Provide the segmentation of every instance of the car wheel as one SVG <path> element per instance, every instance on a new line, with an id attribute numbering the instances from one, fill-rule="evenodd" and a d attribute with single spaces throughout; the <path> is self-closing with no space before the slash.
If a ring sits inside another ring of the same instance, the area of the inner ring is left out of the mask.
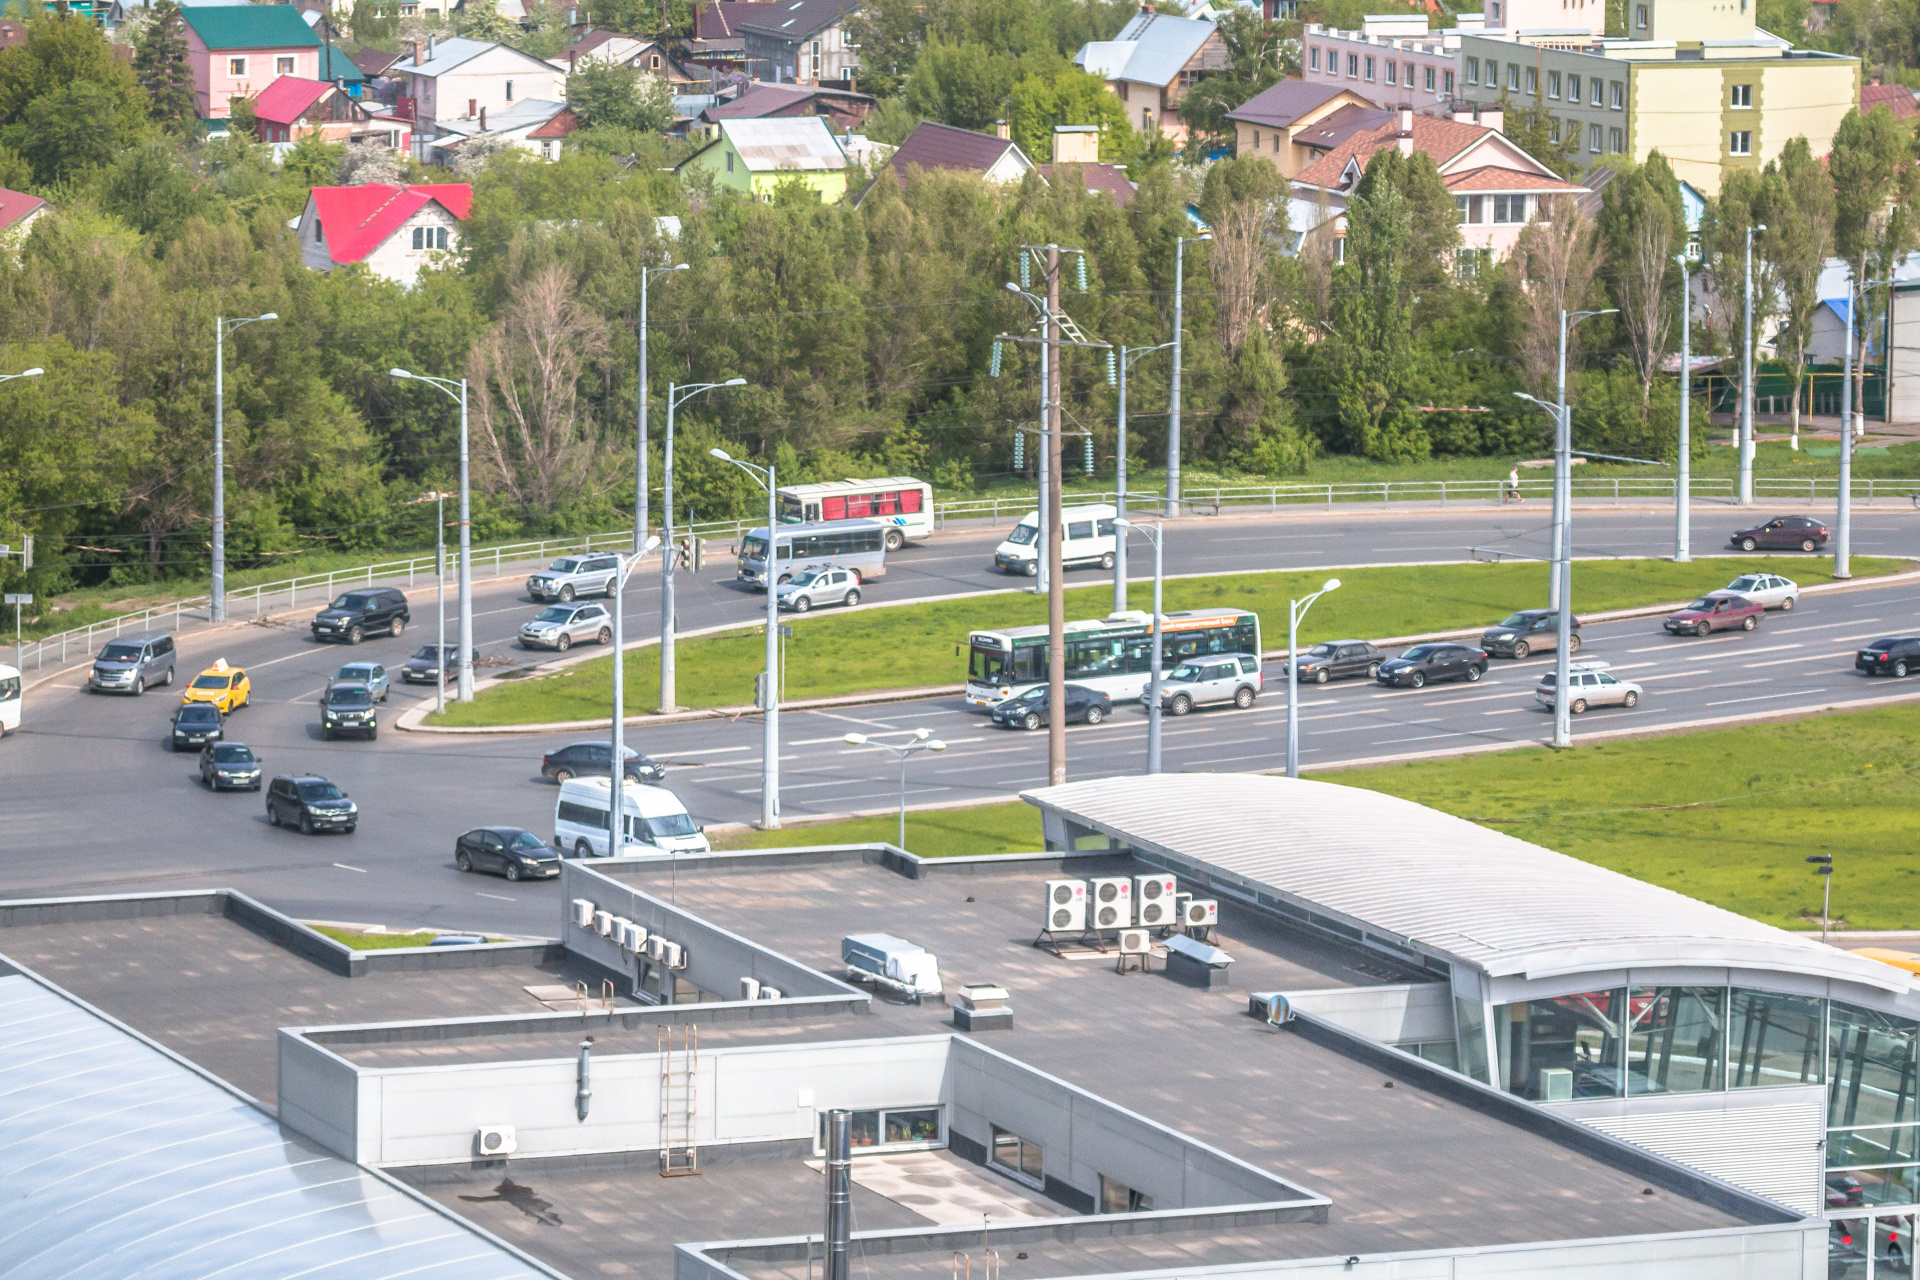
<path id="1" fill-rule="evenodd" d="M 169 686 L 173 683 L 174 675 L 174 669 L 170 667 L 167 671 L 164 680 L 161 682 L 163 686 Z"/>
<path id="2" fill-rule="evenodd" d="M 789 574 L 781 574 L 777 579 L 776 585 L 784 585 L 790 583 L 793 575 Z"/>
<path id="3" fill-rule="evenodd" d="M 1804 552 L 1813 552 L 1816 548 L 1816 544 L 1814 540 L 1810 539 L 1803 539 L 1800 544 L 1800 549 Z"/>
<path id="4" fill-rule="evenodd" d="M 1091 727 L 1102 723 L 1105 717 L 1105 713 L 1098 705 L 1088 707 L 1085 717 L 1085 723 Z"/>
<path id="5" fill-rule="evenodd" d="M 1423 687 L 1426 682 L 1426 678 L 1423 672 L 1415 671 L 1409 675 L 1409 685 L 1414 689 L 1419 689 Z"/>
<path id="6" fill-rule="evenodd" d="M 1330 681 L 1330 672 L 1325 668 L 1323 668 L 1313 674 L 1313 683 L 1324 685 Z"/>
<path id="7" fill-rule="evenodd" d="M 1757 549 L 1757 543 L 1755 539 L 1751 537 L 1741 538 L 1738 545 L 1742 551 L 1751 552 Z"/>
<path id="8" fill-rule="evenodd" d="M 364 638 L 364 628 L 358 625 L 356 625 L 350 629 L 347 637 L 348 643 L 355 646 L 361 643 Z"/>
<path id="9" fill-rule="evenodd" d="M 315 829 L 310 816 L 303 814 L 300 821 L 300 828 L 303 834 L 310 836 L 315 835 Z"/>
<path id="10" fill-rule="evenodd" d="M 1710 634 L 1711 626 L 1706 622 L 1702 621 L 1695 626 L 1695 635 L 1698 637 L 1705 637 Z"/>
<path id="11" fill-rule="evenodd" d="M 143 695 L 145 686 L 143 677 L 136 676 L 133 686 L 133 692 L 135 696 Z"/>
<path id="12" fill-rule="evenodd" d="M 597 642 L 602 645 L 610 644 L 612 637 L 612 633 L 610 627 L 602 627 L 597 634 Z"/>
<path id="13" fill-rule="evenodd" d="M 1636 706 L 1639 699 L 1638 693 L 1630 690 L 1624 694 L 1622 701 L 1622 705 L 1627 708 L 1632 708 Z"/>
<path id="14" fill-rule="evenodd" d="M 1783 598 L 1779 606 L 1782 612 L 1791 612 L 1796 606 L 1796 600 L 1791 595 Z"/>
<path id="15" fill-rule="evenodd" d="M 571 648 L 572 642 L 571 636 L 563 632 L 557 639 L 554 646 L 557 652 L 564 652 Z"/>
<path id="16" fill-rule="evenodd" d="M 843 605 L 850 608 L 859 604 L 861 597 L 861 593 L 857 590 L 849 590 L 843 600 Z"/>
<path id="17" fill-rule="evenodd" d="M 1577 632 L 1569 637 L 1569 653 L 1578 653 L 1582 644 L 1582 640 Z"/>
<path id="18" fill-rule="evenodd" d="M 1892 668 L 1892 674 L 1897 678 L 1904 678 L 1908 673 L 1909 669 L 1908 664 L 1904 661 L 1897 661 Z"/>
<path id="19" fill-rule="evenodd" d="M 509 864 L 505 871 L 505 878 L 511 882 L 517 882 L 521 877 L 520 871 L 517 865 Z"/>
<path id="20" fill-rule="evenodd" d="M 553 776 L 557 784 L 563 784 L 567 781 L 571 780 L 575 775 L 570 769 L 562 768 L 556 770 Z"/>
<path id="21" fill-rule="evenodd" d="M 267 806 L 267 815 L 270 826 L 277 828 L 282 825 L 281 820 L 276 807 L 269 803 Z"/>
<path id="22" fill-rule="evenodd" d="M 1038 560 L 1037 559 L 1026 564 L 1024 572 L 1026 577 L 1037 577 L 1039 570 Z"/>
<path id="23" fill-rule="evenodd" d="M 1236 707 L 1244 710 L 1251 707 L 1255 700 L 1255 692 L 1251 687 L 1243 686 L 1236 690 L 1233 701 Z"/>
<path id="24" fill-rule="evenodd" d="M 1041 727 L 1042 723 L 1041 719 L 1037 713 L 1030 712 L 1022 719 L 1022 724 L 1025 729 L 1029 731 L 1036 731 Z"/>
<path id="25" fill-rule="evenodd" d="M 1112 570 L 1115 564 L 1115 556 L 1111 553 L 1103 554 L 1100 560 L 1100 568 L 1103 570 Z"/>
<path id="26" fill-rule="evenodd" d="M 1380 664 L 1377 660 L 1369 663 L 1366 674 L 1368 679 L 1377 679 L 1380 671 Z"/>
<path id="27" fill-rule="evenodd" d="M 592 856 L 592 847 L 588 841 L 583 838 L 577 839 L 574 848 L 574 857 L 579 858 L 587 858 Z"/>
<path id="28" fill-rule="evenodd" d="M 390 635 L 394 637 L 398 637 L 402 635 L 407 624 L 404 617 L 396 616 L 393 620 L 390 626 Z"/>
<path id="29" fill-rule="evenodd" d="M 368 730 L 367 738 L 368 742 L 377 741 L 378 734 L 378 730 L 377 726 L 373 726 Z"/>
<path id="30" fill-rule="evenodd" d="M 468 854 L 464 850 L 456 852 L 456 868 L 463 873 L 470 873 L 473 869 L 473 864 Z"/>
<path id="31" fill-rule="evenodd" d="M 810 611 L 812 604 L 810 598 L 804 595 L 796 594 L 792 599 L 791 608 L 798 613 Z"/>
<path id="32" fill-rule="evenodd" d="M 1584 713 L 1587 708 L 1587 702 L 1583 699 L 1576 699 L 1571 702 L 1569 709 L 1570 713 L 1576 715 Z"/>
<path id="33" fill-rule="evenodd" d="M 1521 660 L 1526 658 L 1531 654 L 1531 649 L 1528 643 L 1522 641 L 1516 643 L 1513 650 L 1513 657 L 1517 660 Z"/>
<path id="34" fill-rule="evenodd" d="M 1189 696 L 1183 694 L 1175 697 L 1169 705 L 1168 710 L 1175 716 L 1186 716 L 1193 708 L 1193 702 Z"/>
<path id="35" fill-rule="evenodd" d="M 357 823 L 346 826 L 343 830 L 343 833 L 350 836 L 354 834 L 357 830 Z"/>
<path id="36" fill-rule="evenodd" d="M 905 545 L 904 535 L 896 529 L 889 529 L 885 535 L 885 547 L 888 552 L 897 552 Z"/>
<path id="37" fill-rule="evenodd" d="M 1748 615 L 1742 622 L 1742 629 L 1750 632 L 1756 629 L 1757 623 L 1757 615 Z"/>
<path id="38" fill-rule="evenodd" d="M 1469 683 L 1477 682 L 1482 678 L 1485 669 L 1479 666 L 1470 666 L 1465 674 L 1465 678 Z"/>
<path id="39" fill-rule="evenodd" d="M 559 601 L 566 603 L 573 601 L 575 597 L 575 593 L 572 585 L 563 585 L 558 594 Z"/>

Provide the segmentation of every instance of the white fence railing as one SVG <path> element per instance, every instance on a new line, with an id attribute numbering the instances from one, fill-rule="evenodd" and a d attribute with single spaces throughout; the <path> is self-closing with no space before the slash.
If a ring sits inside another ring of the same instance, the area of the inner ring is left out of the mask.
<path id="1" fill-rule="evenodd" d="M 1181 505 L 1188 514 L 1218 514 L 1230 508 L 1406 502 L 1498 502 L 1511 490 L 1505 479 L 1425 480 L 1191 488 L 1184 491 Z M 304 594 L 308 600 L 330 600 L 337 589 L 405 578 L 410 587 L 424 574 L 431 582 L 437 558 L 432 554 L 306 575 L 235 589 L 227 593 L 227 615 L 259 617 L 279 608 L 297 609 Z M 150 630 L 169 617 L 176 632 L 188 621 L 206 622 L 209 597 L 199 595 L 45 636 L 20 647 L 17 661 L 24 670 L 91 658 L 97 642 L 133 631 Z M 540 563 L 560 554 L 632 546 L 633 534 L 631 529 L 566 538 L 551 538 L 471 548 L 474 571 L 496 579 L 528 562 Z M 1575 477 L 1572 482 L 1575 498 L 1673 500 L 1676 484 L 1674 477 Z M 1024 494 L 935 504 L 934 516 L 939 527 L 953 520 L 1019 518 L 1034 509 L 1034 499 Z M 1755 478 L 1755 497 L 1813 502 L 1837 497 L 1837 478 Z M 1852 495 L 1866 505 L 1889 500 L 1920 506 L 1920 479 L 1854 479 Z M 699 522 L 679 531 L 697 538 L 737 537 L 757 525 L 755 520 Z M 1727 478 L 1695 478 L 1688 489 L 1695 498 L 1730 498 L 1735 484 Z M 1519 495 L 1536 501 L 1551 498 L 1551 477 L 1522 477 Z M 1114 503 L 1116 491 L 1075 491 L 1064 496 L 1074 505 Z M 1128 500 L 1145 510 L 1162 502 L 1161 492 L 1128 491 Z"/>

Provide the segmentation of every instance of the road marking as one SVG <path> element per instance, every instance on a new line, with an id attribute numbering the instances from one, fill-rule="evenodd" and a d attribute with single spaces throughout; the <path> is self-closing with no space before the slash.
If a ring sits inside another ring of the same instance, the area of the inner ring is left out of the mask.
<path id="1" fill-rule="evenodd" d="M 1802 690 L 1731 700 L 1725 700 L 1707 703 L 1706 706 L 1712 707 L 1798 696 L 1822 693 L 1824 689 L 1814 689 L 1810 690 Z"/>
<path id="2" fill-rule="evenodd" d="M 849 723 L 879 728 L 885 730 L 894 730 L 896 726 L 882 722 L 852 717 L 824 711 L 816 711 L 812 713 L 822 717 L 844 721 Z"/>
<path id="3" fill-rule="evenodd" d="M 1396 689 L 1389 692 L 1367 695 L 1372 699 L 1381 699 L 1420 694 L 1442 682 L 1431 681 L 1421 689 L 1408 688 L 1404 689 Z M 1496 680 L 1488 680 L 1484 679 L 1477 684 L 1497 686 L 1504 682 Z"/>
<path id="4" fill-rule="evenodd" d="M 1766 662 L 1743 664 L 1743 669 L 1763 668 L 1790 663 L 1817 660 L 1828 660 L 1853 656 L 1854 650 L 1850 649 L 1836 653 L 1808 654 L 1792 658 L 1771 660 Z"/>
<path id="5" fill-rule="evenodd" d="M 1920 596 L 1913 597 L 1898 597 L 1872 600 L 1850 606 L 1854 608 L 1879 607 L 1888 603 L 1902 603 L 1920 600 Z"/>
<path id="6" fill-rule="evenodd" d="M 670 758 L 674 758 L 749 751 L 756 749 L 752 746 L 736 746 L 671 752 Z M 823 739 L 819 741 L 829 741 L 838 739 Z"/>
<path id="7" fill-rule="evenodd" d="M 1796 643 L 1776 645 L 1752 649 L 1747 652 L 1753 654 L 1776 652 L 1791 649 L 1803 648 L 1804 644 Z M 1720 656 L 1716 654 L 1700 655 L 1688 658 L 1684 661 L 1691 662 L 1711 661 L 1716 659 Z"/>
<path id="8" fill-rule="evenodd" d="M 1814 626 L 1798 627 L 1787 629 L 1780 629 L 1783 634 L 1798 634 L 1818 630 L 1852 627 L 1880 621 L 1877 617 L 1853 620 L 1848 622 L 1839 622 Z"/>
<path id="9" fill-rule="evenodd" d="M 515 902 L 516 898 L 480 891 L 476 891 L 476 896 L 481 896 L 496 900 L 508 902 Z"/>
<path id="10" fill-rule="evenodd" d="M 1534 710 L 1533 707 L 1528 706 L 1526 707 L 1517 707 L 1483 712 L 1482 714 L 1486 716 L 1493 716 L 1511 714 Z"/>
<path id="11" fill-rule="evenodd" d="M 368 874 L 367 869 L 360 868 L 336 862 L 331 865 L 337 868 L 363 874 Z"/>
<path id="12" fill-rule="evenodd" d="M 1477 736 L 1470 731 L 1417 736 L 1390 740 L 1381 740 L 1368 744 L 1372 746 L 1384 745 L 1468 736 Z"/>

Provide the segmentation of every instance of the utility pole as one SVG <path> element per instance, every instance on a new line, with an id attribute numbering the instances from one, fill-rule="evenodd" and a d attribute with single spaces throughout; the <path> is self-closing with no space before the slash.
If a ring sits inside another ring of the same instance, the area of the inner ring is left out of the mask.
<path id="1" fill-rule="evenodd" d="M 1038 485 L 1036 563 L 1038 574 L 1034 588 L 1035 594 L 1049 594 L 1054 567 L 1046 549 L 1052 545 L 1053 509 L 1049 501 L 1050 478 L 1058 473 L 1047 443 L 1051 428 L 1050 401 L 1053 385 L 1050 375 L 1057 352 L 1056 342 L 1050 335 L 1049 326 L 1056 297 L 1051 292 L 1041 299 L 1040 390 L 1039 446 L 1037 467 Z"/>
<path id="2" fill-rule="evenodd" d="M 1850 272 L 1848 280 L 1841 398 L 1841 440 L 1835 529 L 1832 541 L 1835 579 L 1851 579 L 1850 562 L 1850 496 L 1853 444 L 1853 340 L 1855 313 L 1855 283 Z"/>
<path id="3" fill-rule="evenodd" d="M 1116 365 L 1118 401 L 1116 496 L 1116 511 L 1119 527 L 1124 529 L 1127 516 L 1127 473 L 1128 430 L 1127 377 L 1132 363 L 1147 355 L 1174 345 L 1172 341 L 1149 347 L 1119 347 Z M 1117 614 L 1127 610 L 1127 538 L 1123 535 L 1116 539 L 1115 554 L 1113 612 Z"/>
<path id="4" fill-rule="evenodd" d="M 1552 515 L 1551 554 L 1554 567 L 1550 575 L 1548 604 L 1550 609 L 1559 609 L 1562 601 L 1559 567 L 1568 526 L 1566 504 L 1570 502 L 1570 475 L 1562 474 L 1570 469 L 1570 462 L 1563 460 L 1560 451 L 1560 435 L 1567 413 L 1566 390 L 1566 367 L 1568 336 L 1568 313 L 1563 309 L 1560 314 L 1555 421 L 1555 462 L 1552 495 Z"/>
<path id="5" fill-rule="evenodd" d="M 1689 261 L 1683 252 L 1677 258 L 1682 275 L 1682 330 L 1678 438 L 1677 479 L 1675 493 L 1675 563 L 1690 562 L 1690 395 L 1691 391 L 1690 326 L 1691 300 L 1689 278 Z"/>
<path id="6" fill-rule="evenodd" d="M 1062 460 L 1059 339 L 1059 246 L 1050 243 L 1045 247 L 1046 303 L 1042 350 L 1048 352 L 1046 399 L 1047 418 L 1043 423 L 1045 448 L 1042 455 L 1053 481 L 1047 492 L 1044 554 L 1047 562 L 1049 647 L 1048 684 L 1050 705 L 1048 743 L 1050 785 L 1058 786 L 1066 783 L 1066 711 L 1064 633 L 1065 618 L 1062 567 L 1060 479 Z"/>
<path id="7" fill-rule="evenodd" d="M 1753 503 L 1753 477 L 1754 441 L 1752 416 L 1754 392 L 1753 359 L 1753 291 L 1752 248 L 1754 231 L 1766 231 L 1764 223 L 1747 227 L 1745 240 L 1743 344 L 1742 349 L 1742 382 L 1738 417 L 1739 429 L 1739 464 L 1738 503 L 1746 507 Z"/>
<path id="8" fill-rule="evenodd" d="M 1184 244 L 1191 241 L 1211 240 L 1211 231 L 1194 237 L 1176 237 L 1176 275 L 1174 297 L 1172 346 L 1173 364 L 1170 388 L 1165 515 L 1170 518 L 1178 515 L 1180 500 L 1181 389 L 1183 356 L 1183 300 Z"/>

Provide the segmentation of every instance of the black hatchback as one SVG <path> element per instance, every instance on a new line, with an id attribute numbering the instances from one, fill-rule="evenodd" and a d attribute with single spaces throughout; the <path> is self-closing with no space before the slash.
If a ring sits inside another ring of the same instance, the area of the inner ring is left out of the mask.
<path id="1" fill-rule="evenodd" d="M 461 872 L 485 871 L 502 874 L 510 881 L 558 876 L 560 872 L 560 853 L 531 832 L 514 827 L 485 827 L 471 830 L 456 840 L 455 863 Z"/>
<path id="2" fill-rule="evenodd" d="M 542 756 L 541 775 L 558 783 L 581 776 L 605 776 L 611 773 L 612 748 L 609 742 L 578 742 Z M 665 769 L 662 763 L 640 753 L 629 747 L 625 747 L 625 778 L 639 783 L 658 784 L 664 777 Z"/>
<path id="3" fill-rule="evenodd" d="M 395 588 L 367 588 L 346 593 L 337 598 L 311 621 L 311 630 L 315 641 L 337 641 L 357 646 L 367 634 L 386 634 L 400 636 L 411 619 L 405 595 Z"/>
<path id="4" fill-rule="evenodd" d="M 1393 687 L 1421 688 L 1429 682 L 1458 679 L 1476 683 L 1486 673 L 1488 662 L 1487 654 L 1479 649 L 1460 644 L 1428 643 L 1414 646 L 1398 657 L 1383 662 L 1376 677 L 1378 682 Z"/>
<path id="5" fill-rule="evenodd" d="M 991 721 L 1002 728 L 1038 729 L 1050 721 L 1050 702 L 1048 685 L 1038 685 L 995 706 L 990 714 Z M 1112 714 L 1112 697 L 1103 691 L 1076 684 L 1066 684 L 1066 719 L 1096 726 Z"/>
<path id="6" fill-rule="evenodd" d="M 1856 652 L 1855 668 L 1868 675 L 1886 675 L 1898 678 L 1907 676 L 1911 672 L 1920 672 L 1920 636 L 1898 636 L 1875 639 Z"/>
<path id="7" fill-rule="evenodd" d="M 223 738 L 223 722 L 219 709 L 210 703 L 195 703 L 182 704 L 174 712 L 170 735 L 171 750 L 199 749 L 209 742 Z"/>

